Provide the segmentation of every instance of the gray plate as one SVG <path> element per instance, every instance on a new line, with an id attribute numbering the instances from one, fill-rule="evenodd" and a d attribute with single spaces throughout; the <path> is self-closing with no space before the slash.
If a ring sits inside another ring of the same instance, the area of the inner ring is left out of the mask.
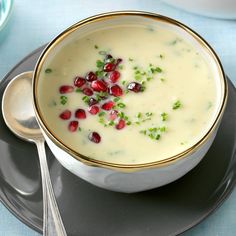
<path id="1" fill-rule="evenodd" d="M 236 114 L 236 90 L 229 80 L 229 100 L 222 124 L 213 145 L 201 163 L 189 173 L 182 178 L 172 184 L 150 191 L 134 194 L 122 194 L 100 189 L 89 184 L 75 176 L 63 168 L 55 159 L 48 149 L 47 152 L 52 182 L 68 235 L 73 236 L 77 235 L 86 236 L 138 236 L 175 235 L 185 231 L 197 224 L 205 218 L 222 203 L 231 192 L 236 182 L 235 154 Z M 42 232 L 42 196 L 38 161 L 36 149 L 32 144 L 22 141 L 14 136 L 6 127 L 0 114 L 0 198 L 4 205 L 17 217 L 26 224 L 37 231 Z M 28 56 L 9 72 L 0 84 L 0 98 L 6 85 L 15 75 L 28 70 L 32 70 L 43 48 L 41 47 Z"/>

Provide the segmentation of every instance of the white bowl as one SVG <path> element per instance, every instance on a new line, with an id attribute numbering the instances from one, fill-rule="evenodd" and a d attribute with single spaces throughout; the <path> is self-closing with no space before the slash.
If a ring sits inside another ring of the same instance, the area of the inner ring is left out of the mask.
<path id="1" fill-rule="evenodd" d="M 130 193 L 151 189 L 167 184 L 179 178 L 184 175 L 198 164 L 207 152 L 214 139 L 223 114 L 227 98 L 227 86 L 226 81 L 222 67 L 218 58 L 214 52 L 210 47 L 203 39 L 190 29 L 182 24 L 172 19 L 152 13 L 140 12 L 129 12 L 116 12 L 108 13 L 92 17 L 79 22 L 67 29 L 59 35 L 49 44 L 40 57 L 35 68 L 33 82 L 34 107 L 37 119 L 43 132 L 44 136 L 49 147 L 55 156 L 63 166 L 76 175 L 85 180 L 97 186 L 111 190 Z M 215 69 L 215 77 L 218 89 L 219 99 L 216 116 L 209 129 L 205 133 L 204 137 L 200 139 L 197 143 L 183 152 L 163 160 L 150 163 L 128 165 L 111 163 L 100 161 L 83 156 L 68 147 L 58 138 L 53 133 L 42 118 L 39 106 L 37 92 L 37 88 L 40 72 L 43 65 L 48 58 L 54 57 L 57 48 L 65 45 L 68 41 L 75 40 L 79 33 L 84 30 L 93 30 L 105 25 L 121 24 L 125 22 L 134 23 L 141 21 L 159 22 L 174 30 L 190 41 L 204 53 L 213 65 Z"/>
<path id="2" fill-rule="evenodd" d="M 192 12 L 198 14 L 204 15 L 210 17 L 220 18 L 225 19 L 236 19 L 236 1 L 234 0 L 199 0 L 195 1 L 187 0 L 162 0 L 165 2 L 175 7 L 181 8 L 181 9 Z"/>

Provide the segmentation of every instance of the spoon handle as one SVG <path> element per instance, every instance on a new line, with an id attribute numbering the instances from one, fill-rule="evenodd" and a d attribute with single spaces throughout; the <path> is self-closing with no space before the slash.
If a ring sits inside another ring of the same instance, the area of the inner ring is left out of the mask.
<path id="1" fill-rule="evenodd" d="M 53 190 L 50 178 L 45 151 L 44 140 L 40 140 L 36 142 L 36 143 L 38 151 L 40 164 L 42 180 L 43 198 L 43 220 L 44 224 L 43 229 L 43 235 L 46 236 L 65 236 L 67 235 L 62 221 L 56 201 Z"/>

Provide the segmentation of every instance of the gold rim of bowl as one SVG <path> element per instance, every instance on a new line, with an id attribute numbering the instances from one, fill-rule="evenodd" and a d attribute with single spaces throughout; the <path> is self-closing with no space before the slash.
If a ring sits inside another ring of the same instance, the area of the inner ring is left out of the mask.
<path id="1" fill-rule="evenodd" d="M 114 12 L 110 12 L 97 15 L 82 20 L 68 28 L 51 41 L 42 53 L 37 63 L 34 71 L 33 82 L 33 99 L 34 107 L 37 119 L 41 127 L 46 134 L 53 143 L 63 150 L 68 153 L 76 159 L 87 165 L 113 169 L 124 172 L 131 172 L 144 169 L 158 167 L 168 165 L 189 155 L 195 151 L 200 146 L 207 141 L 208 138 L 214 131 L 218 124 L 225 108 L 228 94 L 227 81 L 220 61 L 218 57 L 214 51 L 211 47 L 204 39 L 191 29 L 185 25 L 175 20 L 168 17 L 153 13 L 146 12 L 140 11 L 118 11 Z M 182 152 L 168 158 L 158 161 L 139 164 L 119 164 L 101 161 L 82 155 L 66 145 L 61 139 L 57 137 L 47 125 L 46 121 L 44 120 L 39 107 L 37 92 L 37 86 L 40 72 L 45 59 L 49 53 L 51 49 L 55 47 L 59 43 L 68 35 L 76 30 L 82 26 L 94 22 L 107 19 L 113 17 L 126 16 L 124 15 L 133 16 L 138 16 L 142 17 L 149 18 L 159 21 L 163 21 L 181 28 L 189 34 L 194 37 L 197 42 L 210 53 L 214 60 L 218 68 L 218 73 L 220 74 L 222 90 L 221 104 L 216 117 L 212 125 L 203 137 L 196 143 L 189 148 Z"/>

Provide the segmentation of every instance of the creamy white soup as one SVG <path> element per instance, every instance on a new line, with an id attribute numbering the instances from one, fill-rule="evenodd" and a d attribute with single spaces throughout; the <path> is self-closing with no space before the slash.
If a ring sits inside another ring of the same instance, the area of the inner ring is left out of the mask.
<path id="1" fill-rule="evenodd" d="M 46 124 L 54 135 L 66 145 L 79 153 L 91 158 L 112 163 L 132 164 L 152 162 L 171 157 L 185 150 L 195 144 L 205 133 L 211 124 L 215 114 L 217 97 L 216 86 L 211 67 L 199 51 L 182 37 L 169 29 L 161 27 L 150 27 L 139 25 L 133 26 L 125 25 L 117 27 L 112 27 L 87 34 L 63 46 L 43 68 L 40 74 L 38 90 L 39 98 L 39 107 Z"/>

